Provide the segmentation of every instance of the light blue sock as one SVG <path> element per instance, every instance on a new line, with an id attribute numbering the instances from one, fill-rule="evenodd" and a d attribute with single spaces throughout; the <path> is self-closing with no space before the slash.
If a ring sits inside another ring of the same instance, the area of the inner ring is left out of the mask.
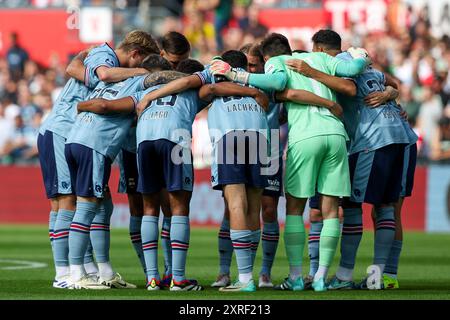
<path id="1" fill-rule="evenodd" d="M 323 226 L 323 222 L 319 221 L 320 222 L 310 222 L 310 230 L 308 240 L 308 249 L 310 264 L 309 276 L 313 277 L 317 271 L 319 266 L 319 252 L 320 234 L 322 230 Z"/>
<path id="2" fill-rule="evenodd" d="M 82 265 L 84 262 L 84 256 L 88 247 L 89 243 L 90 226 L 98 210 L 98 206 L 96 203 L 88 202 L 79 202 L 78 200 L 77 204 L 75 214 L 72 222 L 70 226 L 69 239 L 69 261 L 70 265 Z"/>
<path id="3" fill-rule="evenodd" d="M 53 246 L 55 257 L 55 262 L 56 266 L 69 266 L 69 234 L 70 226 L 74 217 L 75 213 L 74 211 L 60 209 L 58 212 L 54 227 L 54 237 Z"/>
<path id="4" fill-rule="evenodd" d="M 340 266 L 349 269 L 354 269 L 357 251 L 362 237 L 363 228 L 362 221 L 362 208 L 348 208 L 344 210 L 344 221 L 342 231 L 340 252 L 341 252 Z"/>
<path id="5" fill-rule="evenodd" d="M 376 215 L 376 228 L 375 237 L 374 254 L 374 258 L 373 263 L 377 265 L 386 265 L 391 249 L 394 240 L 395 234 L 395 226 L 394 209 L 393 205 L 388 207 L 380 207 L 375 209 Z"/>
<path id="6" fill-rule="evenodd" d="M 57 212 L 53 211 L 50 211 L 49 218 L 49 237 L 52 250 L 52 254 L 54 262 L 55 266 L 56 264 L 55 252 L 54 247 L 54 227 L 56 222 L 57 216 Z"/>
<path id="7" fill-rule="evenodd" d="M 251 248 L 252 232 L 249 230 L 235 230 L 231 229 L 230 231 L 231 239 L 233 244 L 233 248 L 235 252 L 239 274 L 244 274 L 252 272 L 252 257 Z"/>
<path id="8" fill-rule="evenodd" d="M 394 240 L 392 244 L 392 246 L 390 252 L 385 268 L 384 272 L 391 275 L 397 275 L 398 270 L 399 260 L 402 248 L 402 240 Z"/>
<path id="9" fill-rule="evenodd" d="M 142 246 L 145 262 L 146 268 L 147 280 L 150 281 L 154 278 L 159 281 L 160 279 L 158 268 L 158 239 L 159 227 L 158 225 L 159 217 L 151 216 L 143 216 L 142 221 L 141 228 Z"/>
<path id="10" fill-rule="evenodd" d="M 86 265 L 94 262 L 94 257 L 93 248 L 91 240 L 89 237 L 88 246 L 86 250 L 83 261 L 83 264 Z"/>
<path id="11" fill-rule="evenodd" d="M 223 218 L 222 222 L 218 236 L 218 244 L 220 263 L 220 274 L 230 274 L 230 268 L 233 252 L 233 247 L 232 242 L 230 236 L 230 223 L 228 219 Z"/>
<path id="12" fill-rule="evenodd" d="M 168 276 L 172 274 L 172 254 L 170 230 L 171 228 L 171 217 L 164 217 L 163 220 L 162 228 L 161 233 L 161 242 L 163 251 L 165 270 L 165 275 Z"/>
<path id="13" fill-rule="evenodd" d="M 176 281 L 180 281 L 185 280 L 185 272 L 187 252 L 189 247 L 190 233 L 189 216 L 172 216 L 171 223 L 171 228 L 170 233 L 171 237 L 172 257 L 172 265 L 173 279 Z"/>
<path id="14" fill-rule="evenodd" d="M 251 234 L 252 239 L 251 242 L 252 248 L 251 246 L 252 260 L 252 267 L 254 264 L 255 260 L 257 252 L 257 251 L 261 237 L 261 230 L 260 229 L 252 231 L 252 236 Z"/>
<path id="15" fill-rule="evenodd" d="M 110 246 L 110 221 L 113 210 L 113 204 L 111 199 L 105 199 L 100 203 L 99 209 L 92 222 L 90 232 L 90 237 L 95 256 L 97 263 L 104 263 L 109 262 L 110 258 L 109 256 Z"/>
<path id="16" fill-rule="evenodd" d="M 142 221 L 142 217 L 136 216 L 130 216 L 129 227 L 129 232 L 131 241 L 135 251 L 140 261 L 140 262 L 145 274 L 145 261 L 142 247 L 141 228 Z"/>
<path id="17" fill-rule="evenodd" d="M 263 227 L 262 238 L 263 257 L 262 262 L 262 266 L 260 274 L 265 274 L 269 276 L 271 275 L 271 271 L 275 257 L 278 245 L 279 239 L 279 225 L 278 221 L 268 223 L 264 223 Z"/>

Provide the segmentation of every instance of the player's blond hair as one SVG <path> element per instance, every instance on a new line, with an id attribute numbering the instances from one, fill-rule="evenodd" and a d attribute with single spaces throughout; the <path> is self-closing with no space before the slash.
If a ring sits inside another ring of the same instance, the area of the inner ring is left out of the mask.
<path id="1" fill-rule="evenodd" d="M 150 34 L 144 31 L 140 30 L 134 30 L 128 33 L 127 33 L 125 37 L 122 42 L 118 45 L 118 49 L 128 52 L 132 50 L 137 50 L 140 54 L 144 55 L 155 54 L 159 54 L 160 50 L 157 43 Z"/>

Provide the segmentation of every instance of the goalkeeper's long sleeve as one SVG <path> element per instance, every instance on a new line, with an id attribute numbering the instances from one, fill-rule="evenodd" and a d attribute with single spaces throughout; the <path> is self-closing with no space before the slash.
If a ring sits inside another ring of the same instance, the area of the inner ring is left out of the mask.
<path id="1" fill-rule="evenodd" d="M 277 72 L 272 74 L 255 74 L 251 73 L 248 79 L 248 83 L 253 86 L 261 89 L 267 91 L 283 91 L 287 83 L 287 76 L 285 72 Z"/>
<path id="2" fill-rule="evenodd" d="M 353 77 L 359 74 L 364 70 L 367 65 L 368 61 L 366 59 L 362 58 L 357 58 L 350 61 L 346 61 L 342 60 L 341 62 L 337 64 L 336 69 L 336 76 L 343 77 Z"/>

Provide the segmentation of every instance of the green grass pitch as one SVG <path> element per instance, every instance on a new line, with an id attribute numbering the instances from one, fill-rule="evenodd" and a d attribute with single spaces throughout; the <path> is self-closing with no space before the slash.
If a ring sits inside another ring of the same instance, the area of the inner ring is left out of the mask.
<path id="1" fill-rule="evenodd" d="M 47 236 L 47 226 L 32 226 L 2 225 L 0 229 L 0 299 L 130 299 L 249 299 L 298 299 L 302 300 L 313 299 L 450 299 L 450 234 L 440 234 L 406 233 L 399 271 L 400 289 L 379 291 L 345 291 L 316 293 L 312 291 L 298 292 L 281 292 L 265 289 L 252 294 L 236 293 L 222 293 L 210 287 L 218 272 L 217 230 L 213 228 L 192 228 L 191 239 L 187 265 L 187 275 L 191 278 L 195 278 L 206 287 L 205 291 L 176 293 L 165 290 L 157 292 L 149 292 L 145 290 L 144 276 L 125 229 L 111 229 L 111 260 L 116 270 L 127 280 L 138 285 L 138 290 L 119 290 L 115 289 L 99 292 L 84 290 L 69 290 L 53 289 L 51 285 L 54 274 L 50 245 Z M 361 243 L 354 279 L 361 279 L 364 275 L 366 267 L 371 264 L 373 248 L 373 233 L 366 232 Z M 288 268 L 282 236 L 273 269 L 273 281 L 278 284 L 287 274 Z M 46 263 L 46 268 L 15 270 L 7 270 L 3 269 L 14 265 L 7 260 L 22 260 Z M 256 260 L 255 280 L 259 271 L 261 260 L 261 252 L 259 248 Z M 308 269 L 308 261 L 305 249 L 305 269 L 304 274 Z M 235 259 L 233 259 L 232 276 L 236 275 Z M 336 257 L 331 273 L 335 272 L 337 261 Z M 160 253 L 159 260 L 162 269 L 163 257 Z"/>

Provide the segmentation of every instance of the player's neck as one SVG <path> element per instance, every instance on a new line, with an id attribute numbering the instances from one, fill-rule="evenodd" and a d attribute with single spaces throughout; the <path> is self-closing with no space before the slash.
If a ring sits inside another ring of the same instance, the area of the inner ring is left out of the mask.
<path id="1" fill-rule="evenodd" d="M 116 49 L 115 52 L 119 60 L 120 66 L 123 67 L 128 67 L 128 60 L 127 53 L 125 52 L 121 49 Z"/>

